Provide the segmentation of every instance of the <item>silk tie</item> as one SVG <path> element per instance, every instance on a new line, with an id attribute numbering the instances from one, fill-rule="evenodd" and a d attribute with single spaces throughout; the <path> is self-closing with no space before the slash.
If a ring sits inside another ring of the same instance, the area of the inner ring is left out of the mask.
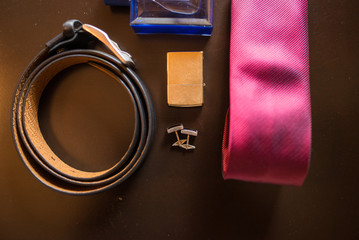
<path id="1" fill-rule="evenodd" d="M 237 179 L 247 181 L 262 182 L 287 185 L 302 185 L 309 167 L 311 142 L 311 119 L 309 81 L 307 11 L 307 0 L 232 0 L 231 17 L 230 58 L 230 104 L 226 122 L 223 146 L 223 179 Z"/>

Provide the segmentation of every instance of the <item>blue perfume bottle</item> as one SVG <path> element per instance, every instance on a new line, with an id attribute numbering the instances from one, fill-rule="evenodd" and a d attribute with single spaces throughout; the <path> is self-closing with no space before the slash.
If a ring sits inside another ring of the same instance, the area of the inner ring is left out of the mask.
<path id="1" fill-rule="evenodd" d="M 161 33 L 180 34 L 202 35 L 209 36 L 211 35 L 213 26 L 213 8 L 214 0 L 131 0 L 131 13 L 130 24 L 136 33 L 141 34 Z"/>

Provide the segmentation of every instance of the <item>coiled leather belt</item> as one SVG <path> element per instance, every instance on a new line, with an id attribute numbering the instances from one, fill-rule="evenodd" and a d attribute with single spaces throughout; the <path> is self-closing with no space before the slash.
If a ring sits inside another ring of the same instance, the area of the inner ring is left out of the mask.
<path id="1" fill-rule="evenodd" d="M 148 90 L 142 81 L 133 70 L 134 64 L 129 54 L 121 50 L 102 30 L 87 24 L 83 24 L 76 20 L 70 20 L 64 23 L 64 29 L 62 33 L 47 43 L 45 48 L 33 59 L 21 77 L 14 95 L 12 110 L 12 130 L 16 148 L 24 163 L 31 173 L 45 185 L 55 190 L 69 194 L 82 195 L 99 192 L 117 185 L 125 180 L 137 169 L 147 153 L 155 128 L 154 124 L 155 119 L 153 105 Z M 59 158 L 49 147 L 41 133 L 38 118 L 38 108 L 41 95 L 47 85 L 54 76 L 61 71 L 73 65 L 86 63 L 102 70 L 114 78 L 125 87 L 132 99 L 135 111 L 135 128 L 133 138 L 126 154 L 111 168 L 103 171 L 95 172 L 87 172 L 71 167 Z M 87 44 L 96 38 L 105 44 L 116 56 L 103 52 L 89 49 Z"/>

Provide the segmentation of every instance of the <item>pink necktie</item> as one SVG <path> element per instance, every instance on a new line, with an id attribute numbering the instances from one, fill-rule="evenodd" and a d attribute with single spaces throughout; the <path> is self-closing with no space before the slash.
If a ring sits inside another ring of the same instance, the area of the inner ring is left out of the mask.
<path id="1" fill-rule="evenodd" d="M 228 179 L 233 179 L 289 185 L 302 185 L 309 167 L 311 140 L 311 119 L 309 81 L 307 24 L 307 0 L 232 0 L 230 58 L 230 105 L 226 125 L 223 148 L 223 178 Z"/>

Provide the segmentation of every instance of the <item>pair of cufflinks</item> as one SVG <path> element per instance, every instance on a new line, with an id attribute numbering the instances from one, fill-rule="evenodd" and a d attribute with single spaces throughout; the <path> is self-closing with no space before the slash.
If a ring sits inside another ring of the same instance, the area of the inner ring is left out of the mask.
<path id="1" fill-rule="evenodd" d="M 196 130 L 184 129 L 183 125 L 181 124 L 173 126 L 167 128 L 167 133 L 175 133 L 177 140 L 176 142 L 171 145 L 181 147 L 187 150 L 193 149 L 197 148 L 193 145 L 190 145 L 189 142 L 190 136 L 196 136 L 198 135 L 198 131 Z M 187 138 L 185 139 L 180 139 L 178 133 L 179 130 L 181 134 L 187 135 Z"/>

